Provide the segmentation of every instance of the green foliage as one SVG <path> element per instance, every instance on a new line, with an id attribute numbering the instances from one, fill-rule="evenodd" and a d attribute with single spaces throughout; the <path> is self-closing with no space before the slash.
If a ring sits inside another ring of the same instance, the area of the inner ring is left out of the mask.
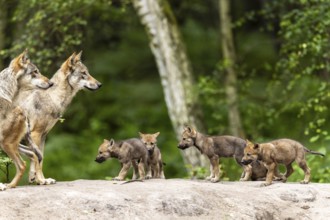
<path id="1" fill-rule="evenodd" d="M 10 165 L 14 164 L 13 163 L 11 159 L 7 157 L 5 153 L 4 152 L 0 150 L 0 169 L 3 173 L 5 175 L 5 179 L 2 180 L 5 182 L 9 182 L 10 171 L 9 170 Z"/>

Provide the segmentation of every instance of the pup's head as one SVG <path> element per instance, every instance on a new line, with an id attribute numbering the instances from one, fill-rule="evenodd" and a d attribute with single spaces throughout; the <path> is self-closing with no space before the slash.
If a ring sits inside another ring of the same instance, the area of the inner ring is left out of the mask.
<path id="1" fill-rule="evenodd" d="M 99 146 L 98 153 L 98 154 L 95 160 L 96 162 L 101 163 L 105 161 L 107 159 L 111 157 L 111 155 L 109 149 L 109 148 L 111 144 L 110 142 L 114 140 L 110 139 L 112 140 L 110 141 L 106 139 L 104 139 L 103 143 Z"/>
<path id="2" fill-rule="evenodd" d="M 183 150 L 190 147 L 195 145 L 195 141 L 197 136 L 197 131 L 194 129 L 188 126 L 186 126 L 182 134 L 182 138 L 178 145 L 178 149 L 179 148 Z"/>
<path id="3" fill-rule="evenodd" d="M 26 50 L 11 61 L 10 66 L 10 68 L 14 70 L 14 73 L 16 78 L 18 82 L 18 87 L 21 88 L 37 88 L 46 89 L 52 86 L 53 84 L 48 78 L 42 75 L 37 67 L 29 59 L 27 50 Z"/>
<path id="4" fill-rule="evenodd" d="M 78 53 L 79 54 L 74 53 L 62 64 L 61 69 L 72 88 L 79 90 L 84 89 L 88 89 L 93 91 L 99 89 L 102 85 L 102 84 L 90 75 L 88 70 L 86 66 L 81 62 L 81 57 L 82 51 Z"/>
<path id="5" fill-rule="evenodd" d="M 140 137 L 142 142 L 143 142 L 147 149 L 149 154 L 153 154 L 155 147 L 156 145 L 157 147 L 157 138 L 160 133 L 161 132 L 158 132 L 154 134 L 144 134 L 140 132 L 139 133 Z"/>
<path id="6" fill-rule="evenodd" d="M 253 143 L 248 140 L 246 140 L 246 145 L 244 149 L 244 155 L 241 162 L 242 162 L 243 165 L 247 165 L 253 162 L 253 161 L 257 161 L 259 152 L 260 152 L 260 145 L 256 143 L 256 144 Z"/>

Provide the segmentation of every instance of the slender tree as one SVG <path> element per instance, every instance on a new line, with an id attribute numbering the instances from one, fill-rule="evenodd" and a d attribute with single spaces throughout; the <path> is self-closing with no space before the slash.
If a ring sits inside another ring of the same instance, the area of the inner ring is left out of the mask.
<path id="1" fill-rule="evenodd" d="M 0 51 L 4 49 L 5 49 L 5 30 L 7 22 L 7 13 L 6 2 L 4 0 L 0 0 L 0 8 L 2 9 L 0 15 Z M 0 59 L 0 72 L 4 67 L 3 59 Z"/>
<path id="2" fill-rule="evenodd" d="M 225 84 L 225 90 L 227 99 L 229 124 L 231 134 L 237 136 L 244 137 L 244 132 L 242 128 L 238 105 L 237 82 L 237 74 L 235 68 L 236 61 L 236 57 L 233 36 L 231 27 L 230 6 L 230 0 L 219 0 L 220 27 L 221 31 L 220 37 L 221 37 L 222 52 L 223 56 L 223 61 L 226 73 Z"/>
<path id="3" fill-rule="evenodd" d="M 169 4 L 166 0 L 132 0 L 133 4 L 142 23 L 145 27 L 147 33 L 150 40 L 150 47 L 155 58 L 158 68 L 170 118 L 178 139 L 180 140 L 184 125 L 188 124 L 200 130 L 203 130 L 203 125 L 201 119 L 201 113 L 197 103 L 197 95 L 193 88 L 194 84 L 192 74 L 191 66 L 186 53 L 185 47 L 182 41 L 175 17 L 174 17 Z M 199 166 L 207 166 L 207 159 L 199 153 L 195 148 L 190 148 L 182 152 L 185 164 L 190 164 L 194 167 Z"/>

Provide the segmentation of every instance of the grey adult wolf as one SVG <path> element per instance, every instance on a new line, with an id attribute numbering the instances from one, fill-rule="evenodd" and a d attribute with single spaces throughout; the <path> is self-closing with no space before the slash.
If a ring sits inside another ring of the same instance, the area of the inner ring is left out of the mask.
<path id="1" fill-rule="evenodd" d="M 286 173 L 281 176 L 282 181 L 286 182 L 287 178 L 293 173 L 292 162 L 296 161 L 299 167 L 303 170 L 305 175 L 304 180 L 301 181 L 302 184 L 307 184 L 310 180 L 310 169 L 306 162 L 305 153 L 317 154 L 315 155 L 325 156 L 324 154 L 310 150 L 305 147 L 300 143 L 294 140 L 288 139 L 280 139 L 265 143 L 259 144 L 257 143 L 255 144 L 247 140 L 246 146 L 244 150 L 244 156 L 242 159 L 242 164 L 248 164 L 256 160 L 260 160 L 266 166 L 268 170 L 267 174 L 266 181 L 262 186 L 267 186 L 271 184 L 273 179 L 274 179 L 274 175 L 278 175 L 277 168 L 277 164 L 284 164 L 286 167 Z"/>
<path id="2" fill-rule="evenodd" d="M 0 144 L 5 153 L 13 160 L 16 168 L 16 174 L 12 181 L 7 185 L 1 185 L 0 190 L 3 190 L 7 188 L 12 188 L 16 186 L 24 173 L 26 165 L 19 153 L 20 151 L 29 156 L 36 165 L 38 170 L 40 168 L 39 163 L 42 159 L 41 155 L 36 155 L 39 153 L 34 150 L 38 147 L 33 143 L 32 143 L 28 132 L 28 141 L 31 146 L 31 149 L 22 145 L 21 150 L 19 147 L 20 142 L 27 130 L 28 126 L 28 122 L 24 110 L 12 104 L 16 96 L 20 94 L 22 88 L 33 88 L 37 87 L 43 89 L 49 88 L 52 84 L 47 78 L 41 75 L 37 67 L 29 60 L 26 49 L 22 54 L 12 60 L 8 68 L 4 69 L 0 74 Z M 44 184 L 37 175 L 36 181 L 41 184 Z"/>
<path id="3" fill-rule="evenodd" d="M 253 169 L 252 170 L 252 175 L 254 175 L 254 178 L 258 179 L 266 176 L 267 170 L 264 166 L 256 162 L 255 164 L 244 166 L 241 161 L 244 154 L 244 148 L 246 144 L 246 141 L 240 138 L 232 136 L 208 136 L 203 134 L 188 126 L 186 126 L 182 134 L 182 138 L 178 146 L 179 148 L 183 150 L 190 147 L 196 147 L 201 153 L 206 155 L 209 159 L 211 164 L 211 169 L 210 167 L 211 175 L 206 178 L 212 182 L 217 182 L 220 180 L 219 159 L 221 157 L 233 157 L 239 165 L 243 167 L 244 171 L 241 177 L 241 180 L 246 181 L 251 177 L 249 170 Z"/>
<path id="4" fill-rule="evenodd" d="M 87 67 L 82 63 L 81 58 L 82 51 L 78 54 L 74 53 L 65 61 L 51 79 L 54 84 L 51 88 L 45 91 L 39 89 L 22 91 L 15 101 L 15 104 L 19 105 L 27 112 L 31 125 L 31 135 L 32 139 L 39 147 L 43 156 L 44 153 L 45 141 L 48 133 L 60 118 L 78 91 L 83 89 L 96 90 L 101 87 L 101 83 L 99 82 L 89 74 Z M 29 179 L 30 183 L 35 182 L 36 172 L 35 164 L 32 160 L 30 166 Z M 39 176 L 40 174 L 47 184 L 52 184 L 56 182 L 53 178 L 45 178 L 42 169 L 42 162 Z"/>
<path id="5" fill-rule="evenodd" d="M 104 141 L 100 146 L 98 150 L 98 154 L 95 160 L 96 162 L 101 163 L 107 159 L 111 157 L 116 158 L 121 162 L 122 168 L 119 174 L 112 180 L 124 180 L 132 164 L 134 168 L 134 174 L 132 179 L 136 179 L 137 172 L 136 168 L 138 168 L 138 172 L 141 180 L 145 179 L 145 168 L 147 165 L 148 155 L 147 150 L 143 143 L 140 139 L 134 138 L 124 140 L 115 142 L 112 138 L 110 141 L 104 138 Z M 137 167 L 135 166 L 138 162 Z"/>

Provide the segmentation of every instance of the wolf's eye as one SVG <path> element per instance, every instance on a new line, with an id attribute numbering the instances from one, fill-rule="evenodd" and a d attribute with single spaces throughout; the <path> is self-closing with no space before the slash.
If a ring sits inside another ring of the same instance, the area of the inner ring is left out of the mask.
<path id="1" fill-rule="evenodd" d="M 251 154 L 249 153 L 247 153 L 247 156 L 251 156 Z"/>
<path id="2" fill-rule="evenodd" d="M 187 139 L 185 138 L 181 139 L 184 141 Z"/>
<path id="3" fill-rule="evenodd" d="M 152 143 L 151 141 L 150 145 L 154 145 L 153 141 Z"/>

